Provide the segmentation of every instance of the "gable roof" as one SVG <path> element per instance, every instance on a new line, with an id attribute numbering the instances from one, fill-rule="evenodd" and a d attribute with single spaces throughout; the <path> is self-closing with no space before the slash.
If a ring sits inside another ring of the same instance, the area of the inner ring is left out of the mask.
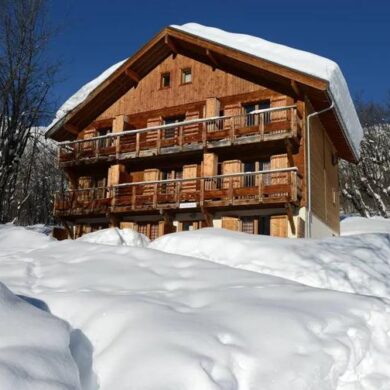
<path id="1" fill-rule="evenodd" d="M 321 119 L 342 158 L 351 161 L 357 160 L 359 153 L 359 146 L 363 132 L 345 80 L 337 64 L 330 60 L 316 55 L 269 42 L 259 38 L 247 35 L 230 33 L 214 28 L 202 26 L 193 22 L 182 26 L 171 26 L 164 29 L 131 57 L 113 66 L 85 86 L 74 95 L 60 108 L 55 119 L 49 127 L 46 135 L 57 140 L 63 140 L 75 135 L 137 83 L 170 54 L 182 54 L 282 93 L 302 98 L 307 95 L 315 110 L 322 110 L 334 102 L 334 109 L 322 115 Z"/>

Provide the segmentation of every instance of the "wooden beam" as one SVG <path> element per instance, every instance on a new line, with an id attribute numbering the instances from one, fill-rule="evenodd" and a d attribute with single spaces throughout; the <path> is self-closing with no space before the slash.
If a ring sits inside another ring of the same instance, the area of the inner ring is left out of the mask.
<path id="1" fill-rule="evenodd" d="M 131 79 L 137 84 L 140 82 L 141 78 L 136 72 L 129 68 L 128 67 L 125 71 L 126 75 Z"/>
<path id="2" fill-rule="evenodd" d="M 204 217 L 206 227 L 213 227 L 213 216 L 206 207 L 201 207 L 201 211 Z"/>
<path id="3" fill-rule="evenodd" d="M 291 80 L 290 83 L 293 90 L 297 97 L 302 97 L 302 92 L 301 92 L 299 87 L 296 81 L 295 80 Z"/>
<path id="4" fill-rule="evenodd" d="M 285 141 L 286 148 L 287 152 L 287 156 L 289 165 L 289 167 L 294 167 L 295 165 L 295 164 L 293 156 L 292 149 L 293 147 L 290 139 L 286 138 Z"/>
<path id="5" fill-rule="evenodd" d="M 173 55 L 173 58 L 175 58 L 178 53 L 177 47 L 172 39 L 169 35 L 165 35 L 164 40 L 164 42 L 168 47 L 171 51 Z"/>
<path id="6" fill-rule="evenodd" d="M 212 51 L 207 48 L 206 50 L 206 54 L 210 61 L 213 64 L 212 69 L 213 67 L 213 72 L 218 66 L 219 68 L 219 63 L 216 59 Z"/>
<path id="7" fill-rule="evenodd" d="M 66 131 L 74 135 L 78 135 L 78 134 L 80 131 L 77 127 L 69 123 L 65 123 L 63 126 Z"/>
<path id="8" fill-rule="evenodd" d="M 292 234 L 295 235 L 296 233 L 296 229 L 294 221 L 293 214 L 292 206 L 289 204 L 287 204 L 286 207 L 287 216 L 289 221 L 290 226 Z"/>
<path id="9" fill-rule="evenodd" d="M 65 229 L 66 230 L 68 234 L 71 239 L 74 239 L 73 229 L 70 228 L 66 220 L 61 219 L 62 224 L 64 225 Z"/>

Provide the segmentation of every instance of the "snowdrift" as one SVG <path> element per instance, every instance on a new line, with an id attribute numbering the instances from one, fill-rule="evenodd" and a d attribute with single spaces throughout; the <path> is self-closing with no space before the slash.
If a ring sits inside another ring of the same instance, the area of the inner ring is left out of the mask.
<path id="1" fill-rule="evenodd" d="M 78 239 L 80 241 L 105 245 L 124 246 L 147 247 L 150 242 L 149 238 L 142 234 L 131 229 L 107 228 L 109 229 L 104 229 L 90 233 L 84 235 Z"/>
<path id="2" fill-rule="evenodd" d="M 80 389 L 80 385 L 77 367 L 73 359 L 69 348 L 70 340 L 70 330 L 67 324 L 44 311 L 33 306 L 41 302 L 27 297 L 19 298 L 13 294 L 0 282 L 0 388 L 4 390 L 24 389 L 35 390 L 73 390 Z"/>
<path id="3" fill-rule="evenodd" d="M 265 236 L 257 236 L 220 229 L 209 228 L 191 232 L 176 233 L 164 236 L 152 242 L 149 247 L 166 252 L 197 257 L 238 268 L 281 277 L 296 281 L 310 286 L 335 290 L 390 298 L 390 235 L 378 234 L 357 235 L 341 238 L 332 238 L 320 240 L 289 240 Z"/>
<path id="4" fill-rule="evenodd" d="M 266 238 L 255 241 L 253 236 L 209 230 L 167 236 L 151 244 L 149 248 L 105 245 L 80 241 L 49 241 L 44 235 L 36 236 L 29 249 L 30 231 L 5 227 L 0 230 L 0 278 L 14 293 L 34 298 L 45 304 L 50 312 L 69 323 L 73 330 L 70 345 L 74 362 L 78 369 L 82 390 L 129 389 L 198 389 L 202 390 L 233 389 L 300 390 L 304 389 L 333 390 L 382 390 L 390 388 L 390 305 L 386 299 L 330 290 L 328 281 L 315 288 L 288 279 L 237 268 L 259 254 L 259 247 L 268 246 L 266 254 L 270 269 L 275 266 L 282 240 Z M 302 275 L 308 272 L 310 255 L 315 263 L 319 255 L 325 260 L 333 243 L 321 246 L 321 242 L 302 240 L 302 252 L 291 252 L 290 261 Z M 373 235 L 359 247 L 363 258 L 385 256 L 390 246 L 385 236 Z M 350 255 L 352 238 L 342 238 L 334 249 L 345 263 Z M 323 280 L 332 280 L 335 264 L 331 261 L 322 265 Z M 17 242 L 23 242 L 23 248 L 1 248 L 10 236 Z M 368 292 L 375 263 L 370 262 L 366 268 Z M 64 336 L 48 331 L 52 343 L 60 343 Z M 168 250 L 168 244 L 184 254 L 171 254 L 151 247 Z M 28 334 L 30 330 L 28 321 L 20 321 L 18 327 Z M 349 279 L 362 284 L 362 271 Z M 206 255 L 214 261 L 201 260 L 199 255 Z M 23 361 L 27 371 L 33 362 Z M 283 252 L 291 251 L 285 240 Z M 37 338 L 37 346 L 45 342 Z M 225 264 L 216 264 L 226 257 Z M 4 375 L 0 369 L 0 382 Z M 5 321 L 5 331 L 10 332 Z"/>

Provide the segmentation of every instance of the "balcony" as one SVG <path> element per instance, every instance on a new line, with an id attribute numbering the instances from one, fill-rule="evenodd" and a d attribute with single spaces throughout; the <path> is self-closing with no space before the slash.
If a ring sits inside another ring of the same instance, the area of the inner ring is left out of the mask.
<path id="1" fill-rule="evenodd" d="M 205 207 L 210 208 L 259 205 L 263 207 L 281 207 L 288 203 L 297 204 L 301 198 L 302 180 L 297 168 L 288 168 L 265 171 L 238 173 L 205 177 L 125 183 L 109 188 L 86 189 L 69 191 L 57 194 L 55 202 L 55 216 L 62 216 L 115 213 L 130 213 L 171 210 L 195 209 Z"/>
<path id="2" fill-rule="evenodd" d="M 76 141 L 59 143 L 59 162 L 61 166 L 100 161 L 119 161 L 137 157 L 143 157 L 188 151 L 217 148 L 251 143 L 275 141 L 287 139 L 298 140 L 301 134 L 302 119 L 295 105 L 254 111 L 248 114 L 191 120 L 178 123 L 122 132 Z"/>

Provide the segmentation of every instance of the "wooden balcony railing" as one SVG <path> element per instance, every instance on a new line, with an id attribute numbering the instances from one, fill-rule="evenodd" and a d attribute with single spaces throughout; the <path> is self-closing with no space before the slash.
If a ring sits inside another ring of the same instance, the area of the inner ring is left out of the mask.
<path id="1" fill-rule="evenodd" d="M 67 215 L 91 213 L 104 213 L 108 212 L 111 205 L 111 190 L 105 187 L 96 188 L 78 189 L 55 193 L 55 199 L 54 210 L 56 215 Z"/>
<path id="2" fill-rule="evenodd" d="M 179 209 L 203 207 L 219 207 L 241 205 L 271 204 L 275 206 L 276 204 L 297 203 L 301 197 L 301 176 L 295 167 L 265 171 L 237 173 L 207 177 L 138 182 L 120 184 L 109 189 L 85 190 L 76 190 L 57 195 L 55 205 L 55 211 L 57 215 L 68 214 L 89 213 L 110 211 L 117 212 L 126 212 L 169 209 Z"/>
<path id="3" fill-rule="evenodd" d="M 175 148 L 179 151 L 192 148 L 197 145 L 209 148 L 247 142 L 261 142 L 291 137 L 300 137 L 302 117 L 301 119 L 295 104 L 294 106 L 280 107 L 254 111 L 248 114 L 191 120 L 173 124 L 151 127 L 143 129 L 125 131 L 87 139 L 59 143 L 59 163 L 66 163 L 90 159 L 96 159 L 110 157 L 119 159 L 128 155 L 134 157 L 141 156 L 149 150 L 156 154 L 164 153 L 169 148 Z"/>

